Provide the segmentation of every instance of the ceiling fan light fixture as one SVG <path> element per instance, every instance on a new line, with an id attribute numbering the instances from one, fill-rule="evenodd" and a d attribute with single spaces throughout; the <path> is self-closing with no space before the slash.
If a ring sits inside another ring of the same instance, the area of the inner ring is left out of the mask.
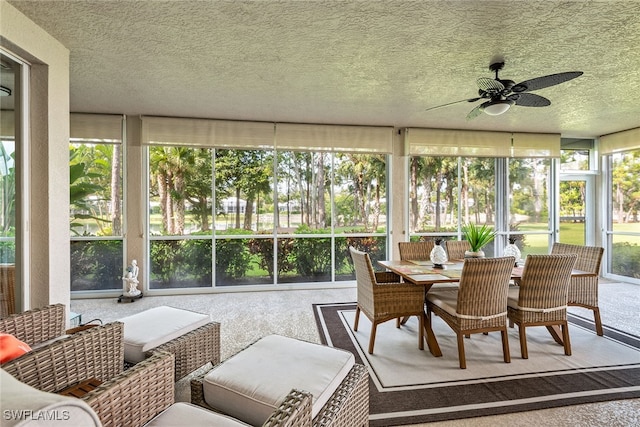
<path id="1" fill-rule="evenodd" d="M 12 92 L 10 88 L 4 86 L 0 86 L 0 96 L 11 96 Z"/>
<path id="2" fill-rule="evenodd" d="M 508 100 L 499 100 L 497 101 L 491 101 L 487 103 L 483 108 L 483 112 L 489 115 L 495 116 L 500 115 L 508 111 L 510 107 L 514 104 L 514 101 Z"/>

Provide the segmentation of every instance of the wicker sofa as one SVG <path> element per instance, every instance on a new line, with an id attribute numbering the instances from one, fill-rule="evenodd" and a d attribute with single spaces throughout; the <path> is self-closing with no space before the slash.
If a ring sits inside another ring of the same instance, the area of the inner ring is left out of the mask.
<path id="1" fill-rule="evenodd" d="M 134 427 L 143 425 L 174 402 L 174 355 L 169 353 L 160 352 L 125 371 L 122 337 L 123 333 L 123 323 L 116 322 L 99 326 L 61 338 L 25 354 L 2 365 L 2 369 L 21 382 L 42 391 L 54 393 L 94 377 L 102 382 L 97 388 L 81 397 L 97 414 L 104 426 L 127 426 Z"/>
<path id="2" fill-rule="evenodd" d="M 39 390 L 20 381 L 0 368 L 0 382 L 2 386 L 0 394 L 0 405 L 3 409 L 3 426 L 21 427 L 41 425 L 45 426 L 58 425 L 90 426 L 98 427 L 104 425 L 96 412 L 85 400 Z M 143 425 L 149 427 L 173 427 L 179 425 L 212 425 L 246 427 L 244 423 L 224 415 L 209 411 L 191 404 L 180 402 L 169 406 L 163 411 Z M 292 389 L 280 406 L 273 411 L 264 426 L 299 427 L 311 426 L 311 394 Z M 109 424 L 128 426 L 136 420 L 122 418 L 108 420 Z M 133 413 L 137 410 L 136 406 L 113 400 L 110 406 L 121 406 Z M 48 418 L 55 414 L 55 422 Z"/>

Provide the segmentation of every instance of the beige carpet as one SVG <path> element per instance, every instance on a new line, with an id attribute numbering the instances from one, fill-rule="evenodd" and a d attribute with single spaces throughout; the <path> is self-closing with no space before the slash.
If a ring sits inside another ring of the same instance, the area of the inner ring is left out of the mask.
<path id="1" fill-rule="evenodd" d="M 529 360 L 520 359 L 519 350 L 519 338 L 515 328 L 510 330 L 511 363 L 503 363 L 500 333 L 475 334 L 464 342 L 467 355 L 467 370 L 459 369 L 456 336 L 440 318 L 433 318 L 433 327 L 444 356 L 436 358 L 427 351 L 418 350 L 417 319 L 412 319 L 399 330 L 393 321 L 379 324 L 373 356 L 367 353 L 371 323 L 362 315 L 358 332 L 353 332 L 354 304 L 337 303 L 314 305 L 319 327 L 325 343 L 354 352 L 357 360 L 369 367 L 371 377 L 370 388 L 370 426 L 386 426 L 493 415 L 619 399 L 640 397 L 640 338 L 605 328 L 606 337 L 598 337 L 589 323 L 582 326 L 572 323 L 570 327 L 573 355 L 565 357 L 563 347 L 554 342 L 545 328 L 532 328 L 528 329 Z"/>
<path id="2" fill-rule="evenodd" d="M 466 384 L 470 382 L 488 381 L 494 378 L 499 381 L 526 376 L 538 376 L 575 370 L 606 369 L 601 367 L 607 366 L 611 368 L 640 366 L 640 350 L 608 337 L 599 337 L 590 331 L 572 324 L 570 328 L 570 339 L 572 347 L 572 356 L 565 356 L 563 347 L 555 343 L 545 327 L 527 328 L 529 359 L 521 359 L 517 327 L 509 330 L 509 338 L 512 360 L 509 364 L 504 364 L 500 332 L 486 335 L 475 334 L 469 339 L 465 339 L 467 369 L 459 369 L 456 337 L 452 330 L 438 317 L 433 317 L 433 328 L 443 354 L 441 358 L 434 358 L 425 347 L 425 351 L 419 351 L 417 341 L 418 318 L 412 317 L 402 329 L 397 329 L 394 322 L 382 323 L 378 328 L 374 354 L 370 356 L 367 351 L 371 325 L 366 316 L 361 316 L 359 329 L 351 335 L 360 357 L 366 357 L 379 389 L 421 387 Z M 346 328 L 353 330 L 354 310 L 344 310 L 341 316 Z"/>

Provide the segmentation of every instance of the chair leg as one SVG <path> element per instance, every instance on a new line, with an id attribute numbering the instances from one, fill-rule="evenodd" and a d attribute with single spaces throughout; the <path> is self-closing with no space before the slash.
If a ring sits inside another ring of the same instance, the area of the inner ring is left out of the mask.
<path id="1" fill-rule="evenodd" d="M 357 305 L 356 310 L 354 324 L 354 331 L 357 331 L 359 323 L 360 311 L 360 307 L 358 306 Z"/>
<path id="2" fill-rule="evenodd" d="M 466 369 L 466 362 L 464 344 L 464 337 L 462 333 L 457 333 L 457 341 L 459 357 L 459 361 L 460 369 Z"/>
<path id="3" fill-rule="evenodd" d="M 419 319 L 419 348 L 420 350 L 424 350 L 424 331 L 425 315 L 424 313 L 420 315 L 418 315 Z"/>
<path id="4" fill-rule="evenodd" d="M 599 308 L 597 307 L 596 307 L 592 309 L 594 313 L 594 321 L 596 329 L 597 335 L 599 336 L 603 336 L 603 329 L 600 314 Z"/>
<path id="5" fill-rule="evenodd" d="M 504 361 L 505 363 L 509 363 L 511 362 L 509 345 L 507 327 L 506 329 L 506 325 L 501 331 L 502 342 L 503 350 Z"/>
<path id="6" fill-rule="evenodd" d="M 571 349 L 570 339 L 569 336 L 568 323 L 565 321 L 562 325 L 562 329 L 564 348 L 565 355 L 569 356 L 572 354 Z"/>
<path id="7" fill-rule="evenodd" d="M 369 347 L 368 350 L 369 354 L 373 354 L 373 352 L 375 341 L 375 337 L 377 329 L 377 323 L 373 322 L 372 325 L 369 343 Z"/>
<path id="8" fill-rule="evenodd" d="M 399 317 L 397 318 L 396 319 L 396 328 L 400 328 L 401 326 L 401 318 Z"/>
<path id="9" fill-rule="evenodd" d="M 519 329 L 520 346 L 521 350 L 521 357 L 524 359 L 528 359 L 528 352 L 526 338 L 526 333 L 524 325 L 520 324 L 518 325 Z"/>

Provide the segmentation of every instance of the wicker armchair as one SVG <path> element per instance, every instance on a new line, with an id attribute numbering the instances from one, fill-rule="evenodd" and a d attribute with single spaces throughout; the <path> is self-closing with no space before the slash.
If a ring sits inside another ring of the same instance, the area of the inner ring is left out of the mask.
<path id="1" fill-rule="evenodd" d="M 434 246 L 434 241 L 418 241 L 416 242 L 399 242 L 399 251 L 401 260 L 430 260 L 430 253 Z"/>
<path id="2" fill-rule="evenodd" d="M 559 243 L 554 243 L 550 254 L 577 254 L 577 259 L 574 268 L 580 270 L 586 271 L 594 275 L 588 276 L 572 277 L 569 285 L 568 296 L 568 306 L 577 306 L 589 309 L 593 311 L 594 319 L 597 335 L 602 336 L 603 332 L 602 324 L 598 304 L 598 277 L 602 258 L 604 250 L 602 247 L 574 245 Z"/>
<path id="3" fill-rule="evenodd" d="M 554 326 L 560 326 L 562 330 L 562 339 L 557 339 L 563 343 L 565 355 L 571 355 L 571 350 L 566 311 L 568 286 L 577 256 L 576 254 L 563 254 L 559 255 L 527 255 L 521 279 L 518 286 L 509 289 L 508 306 L 508 317 L 511 322 L 518 325 L 522 359 L 528 359 L 528 353 L 526 335 L 526 327 L 533 326 L 546 326 L 555 338 Z"/>
<path id="4" fill-rule="evenodd" d="M 469 242 L 465 240 L 447 240 L 445 245 L 447 250 L 448 258 L 451 260 L 463 260 L 465 257 L 465 252 L 472 249 Z"/>
<path id="5" fill-rule="evenodd" d="M 95 378 L 103 382 L 97 388 L 81 397 L 97 414 L 104 426 L 121 426 L 136 427 L 142 425 L 174 402 L 174 356 L 168 353 L 160 352 L 124 371 L 123 323 L 115 322 L 109 324 L 88 329 L 71 335 L 34 350 L 2 365 L 3 369 L 18 380 L 39 390 L 54 393 L 88 379 Z"/>
<path id="6" fill-rule="evenodd" d="M 55 304 L 44 307 L 30 310 L 20 313 L 14 314 L 0 320 L 0 332 L 10 334 L 22 341 L 26 343 L 33 348 L 39 344 L 64 335 L 66 326 L 65 317 L 65 306 L 62 304 Z"/>
<path id="7" fill-rule="evenodd" d="M 353 330 L 357 330 L 361 310 L 371 320 L 372 324 L 368 352 L 372 355 L 374 347 L 377 325 L 390 320 L 415 315 L 419 317 L 419 349 L 424 349 L 424 322 L 425 318 L 424 305 L 424 287 L 406 283 L 401 283 L 399 276 L 389 272 L 375 273 L 368 254 L 349 247 L 355 269 L 357 285 L 357 305 Z"/>
<path id="8" fill-rule="evenodd" d="M 501 331 L 504 362 L 509 364 L 510 360 L 507 326 L 507 301 L 510 277 L 515 260 L 512 256 L 502 258 L 487 258 L 467 259 L 464 264 L 458 290 L 432 290 L 427 295 L 427 315 L 435 314 L 442 318 L 456 333 L 460 368 L 465 370 L 466 362 L 464 344 L 464 336 L 476 333 L 487 333 L 493 331 Z"/>

